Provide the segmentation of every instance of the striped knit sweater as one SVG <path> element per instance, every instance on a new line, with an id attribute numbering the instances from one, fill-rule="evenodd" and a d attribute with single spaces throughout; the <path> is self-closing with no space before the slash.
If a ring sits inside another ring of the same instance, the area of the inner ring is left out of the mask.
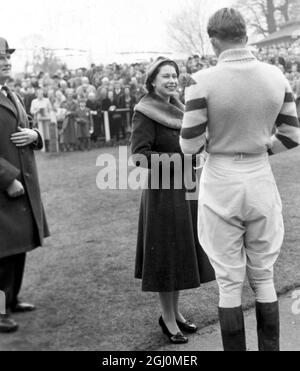
<path id="1" fill-rule="evenodd" d="M 276 67 L 258 61 L 248 49 L 234 49 L 223 52 L 216 67 L 199 72 L 190 79 L 186 92 L 186 107 L 181 134 L 180 142 L 183 153 L 188 154 L 195 154 L 206 148 L 210 154 L 227 154 L 244 153 L 257 154 L 269 151 L 270 154 L 274 154 L 297 147 L 300 143 L 300 130 L 295 101 L 290 85 L 280 70 Z"/>

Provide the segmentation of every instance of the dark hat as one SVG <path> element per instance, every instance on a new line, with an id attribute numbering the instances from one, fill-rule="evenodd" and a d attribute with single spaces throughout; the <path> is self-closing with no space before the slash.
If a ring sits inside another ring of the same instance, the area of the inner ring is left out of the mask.
<path id="1" fill-rule="evenodd" d="M 0 55 L 13 54 L 15 51 L 15 49 L 10 49 L 8 45 L 8 43 L 6 39 L 0 37 Z"/>

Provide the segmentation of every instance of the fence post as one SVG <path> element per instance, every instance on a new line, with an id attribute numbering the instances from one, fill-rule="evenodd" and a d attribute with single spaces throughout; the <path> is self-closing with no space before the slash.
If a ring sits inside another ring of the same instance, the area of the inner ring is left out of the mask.
<path id="1" fill-rule="evenodd" d="M 0 291 L 0 314 L 1 314 L 5 315 L 6 313 L 6 296 L 4 292 L 2 291 Z"/>
<path id="2" fill-rule="evenodd" d="M 50 122 L 49 127 L 50 136 L 50 140 L 49 149 L 50 153 L 55 153 L 59 152 L 58 140 L 58 136 L 57 125 L 55 122 Z"/>
<path id="3" fill-rule="evenodd" d="M 110 126 L 109 121 L 109 115 L 108 111 L 105 111 L 103 112 L 104 116 L 104 124 L 105 130 L 106 142 L 110 142 L 111 140 Z"/>

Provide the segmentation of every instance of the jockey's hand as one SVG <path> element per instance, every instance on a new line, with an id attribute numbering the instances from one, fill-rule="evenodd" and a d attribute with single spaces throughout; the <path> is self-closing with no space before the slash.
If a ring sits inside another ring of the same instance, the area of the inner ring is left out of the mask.
<path id="1" fill-rule="evenodd" d="M 20 128 L 19 126 L 18 130 L 20 130 L 16 133 L 12 134 L 11 139 L 12 143 L 16 145 L 18 147 L 23 147 L 31 144 L 36 141 L 37 141 L 38 137 L 38 133 L 36 131 L 26 128 Z"/>

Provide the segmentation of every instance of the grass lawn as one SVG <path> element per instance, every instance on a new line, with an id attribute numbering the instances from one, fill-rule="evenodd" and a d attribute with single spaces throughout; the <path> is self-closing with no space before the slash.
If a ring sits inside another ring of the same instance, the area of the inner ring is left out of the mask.
<path id="1" fill-rule="evenodd" d="M 96 165 L 97 155 L 106 152 L 117 154 L 117 148 L 109 148 L 90 152 L 62 154 L 58 156 L 51 156 L 41 153 L 37 155 L 40 179 L 44 202 L 52 234 L 44 249 L 39 249 L 28 255 L 25 277 L 22 294 L 23 298 L 36 304 L 39 310 L 34 313 L 15 316 L 20 325 L 19 332 L 9 335 L 0 335 L 0 350 L 155 350 L 166 342 L 157 324 L 160 313 L 157 294 L 143 294 L 140 289 L 140 282 L 133 279 L 140 191 L 99 191 L 96 186 L 96 177 L 99 171 Z M 299 169 L 300 151 L 296 150 L 273 158 L 272 163 L 283 201 L 286 230 L 286 235 L 283 250 L 276 268 L 276 285 L 280 293 L 294 287 L 300 286 L 300 271 L 299 267 L 300 255 L 300 173 Z M 184 293 L 182 298 L 183 312 L 202 327 L 217 319 L 217 309 L 218 297 L 216 284 L 212 283 Z M 253 297 L 248 287 L 245 288 L 244 302 L 246 307 L 253 304 Z"/>

